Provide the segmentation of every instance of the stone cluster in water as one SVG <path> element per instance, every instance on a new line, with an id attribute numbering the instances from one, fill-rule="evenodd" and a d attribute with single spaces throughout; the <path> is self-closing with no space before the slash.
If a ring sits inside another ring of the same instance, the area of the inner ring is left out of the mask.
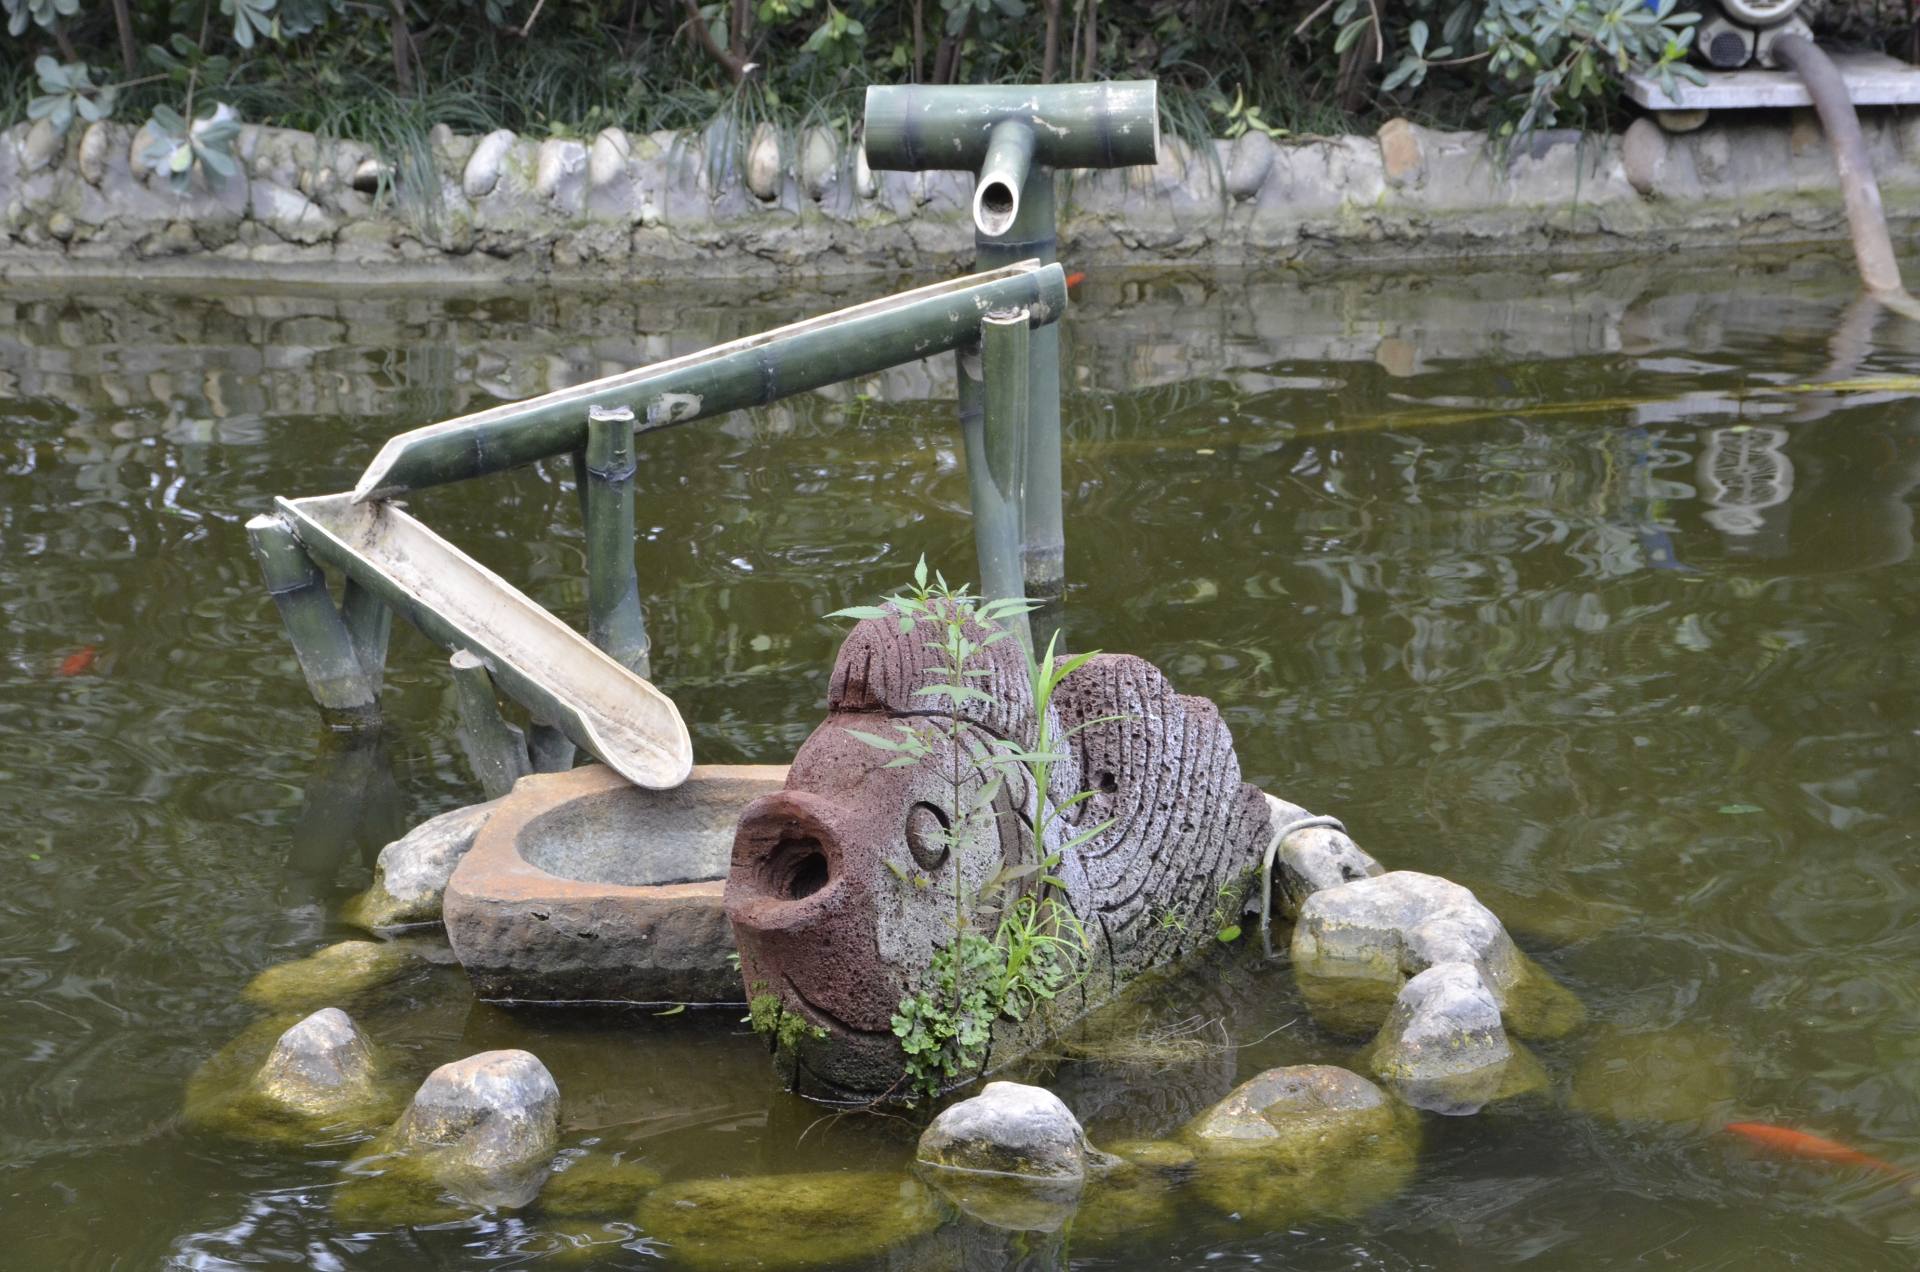
<path id="1" fill-rule="evenodd" d="M 1274 919 L 1292 923 L 1289 945 L 1297 986 L 1317 1022 L 1334 1035 L 1369 1038 L 1354 1067 L 1301 1063 L 1270 1069 L 1179 1115 L 1159 1137 L 1093 1143 L 1066 1102 L 1045 1087 L 1000 1080 L 941 1111 L 920 1137 L 912 1168 L 673 1180 L 648 1163 L 593 1147 L 561 1147 L 559 1088 L 538 1058 L 522 1050 L 485 1051 L 438 1067 L 410 1094 L 393 1058 L 343 1011 L 415 971 L 450 961 L 441 941 L 417 936 L 341 943 L 260 974 L 243 997 L 272 1013 L 209 1061 L 188 1087 L 188 1121 L 219 1134 L 294 1145 L 358 1139 L 332 1203 L 342 1222 L 358 1225 L 452 1223 L 490 1209 L 523 1210 L 544 1228 L 590 1244 L 601 1227 L 634 1226 L 690 1267 L 827 1266 L 887 1252 L 985 1267 L 1064 1248 L 1070 1228 L 1078 1251 L 1172 1224 L 1191 1207 L 1274 1226 L 1357 1215 L 1400 1192 L 1414 1175 L 1425 1111 L 1459 1114 L 1547 1088 L 1546 1071 L 1522 1040 L 1560 1038 L 1583 1023 L 1582 1004 L 1515 946 L 1501 922 L 1466 889 L 1430 874 L 1387 870 L 1340 830 L 1321 826 L 1284 833 L 1275 848 Z M 1700 1123 L 1724 1118 L 1731 1102 L 1728 1056 L 1702 1037 L 1606 1027 L 1572 1076 L 1574 1106 L 1603 1117 Z M 383 851 L 375 886 L 351 911 L 360 923 L 388 931 L 435 920 L 446 882 L 493 806 L 484 805 L 434 818 Z M 1108 1009 L 1138 1049 L 1154 1048 L 1125 999 Z M 1233 1083 L 1233 1050 L 1217 1047 L 1224 1079 L 1214 1093 Z M 1278 826 L 1300 811 L 1274 800 Z"/>

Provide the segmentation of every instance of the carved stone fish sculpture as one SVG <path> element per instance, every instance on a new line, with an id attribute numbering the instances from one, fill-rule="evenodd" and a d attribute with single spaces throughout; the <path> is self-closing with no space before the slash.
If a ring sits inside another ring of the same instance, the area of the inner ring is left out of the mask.
<path id="1" fill-rule="evenodd" d="M 1048 853 L 1111 818 L 1114 824 L 1063 856 L 1050 873 L 1087 937 L 1086 974 L 1042 1010 L 996 1021 L 981 1070 L 998 1068 L 1114 995 L 1136 976 L 1209 946 L 1259 892 L 1253 877 L 1269 838 L 1270 808 L 1259 791 L 1243 782 L 1230 735 L 1211 701 L 1178 694 L 1156 668 L 1135 656 L 1098 655 L 1067 677 L 1053 694 L 1051 737 L 1070 737 L 1043 793 L 1018 770 L 995 789 L 991 816 L 963 816 L 987 789 L 988 771 L 979 762 L 998 738 L 1031 747 L 1038 734 L 1024 656 L 1011 638 L 988 645 L 969 664 L 989 673 L 969 680 L 987 699 L 962 703 L 957 737 L 947 745 L 952 705 L 914 692 L 945 679 L 925 626 L 903 635 L 894 620 L 869 618 L 848 633 L 831 676 L 827 719 L 804 741 L 783 790 L 750 803 L 738 825 L 725 897 L 749 997 L 801 1025 L 777 1030 L 782 1071 L 792 1089 L 815 1098 L 846 1100 L 903 1094 L 904 1055 L 891 1025 L 902 999 L 922 983 L 935 951 L 954 938 L 955 882 L 969 898 L 1005 867 L 1029 864 L 1033 819 L 1087 790 L 1095 793 L 1053 820 L 1045 836 Z M 904 767 L 848 731 L 884 735 L 901 719 L 932 724 L 940 735 L 933 752 Z M 1018 886 L 1037 889 L 1035 871 Z M 960 843 L 941 832 L 958 825 Z"/>

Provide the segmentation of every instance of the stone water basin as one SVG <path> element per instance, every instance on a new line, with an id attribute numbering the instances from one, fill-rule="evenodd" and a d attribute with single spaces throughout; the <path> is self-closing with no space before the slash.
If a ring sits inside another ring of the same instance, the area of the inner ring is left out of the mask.
<path id="1" fill-rule="evenodd" d="M 636 788 L 602 765 L 524 778 L 498 805 L 449 879 L 442 908 L 449 942 L 481 998 L 497 1001 L 587 1003 L 740 1003 L 744 999 L 722 898 L 738 814 L 753 799 L 784 786 L 784 765 L 695 766 L 686 782 L 670 791 Z"/>

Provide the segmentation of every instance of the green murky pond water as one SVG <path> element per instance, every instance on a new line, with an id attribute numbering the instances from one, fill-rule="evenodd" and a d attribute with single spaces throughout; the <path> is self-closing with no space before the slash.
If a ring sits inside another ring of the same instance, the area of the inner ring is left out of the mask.
<path id="1" fill-rule="evenodd" d="M 1920 328 L 1860 310 L 1840 264 L 1819 258 L 1680 270 L 1667 263 L 1561 273 L 1255 280 L 1194 274 L 1099 278 L 1083 289 L 1068 337 L 1070 629 L 1076 644 L 1142 653 L 1224 710 L 1250 781 L 1345 820 L 1386 864 L 1443 873 L 1473 887 L 1591 1011 L 1588 1028 L 1539 1050 L 1555 1089 L 1469 1119 L 1428 1119 L 1418 1168 L 1402 1192 L 1350 1214 L 1224 1208 L 1178 1193 L 1148 1208 L 1088 1207 L 1066 1236 L 1013 1238 L 958 1220 L 870 1260 L 872 1266 L 1431 1268 L 1537 1267 L 1882 1269 L 1920 1264 L 1920 1197 L 1888 1173 L 1770 1158 L 1719 1127 L 1731 1119 L 1788 1125 L 1920 1168 L 1920 563 L 1913 560 L 1920 394 Z M 673 1266 L 685 1259 L 627 1213 L 564 1221 L 536 1210 L 414 1228 L 338 1218 L 333 1203 L 351 1143 L 253 1147 L 194 1132 L 179 1116 L 189 1075 L 262 1015 L 237 995 L 257 972 L 352 934 L 335 917 L 383 842 L 417 819 L 477 797 L 454 747 L 442 657 L 411 632 L 395 638 L 385 735 L 377 748 L 325 746 L 241 530 L 273 495 L 345 489 L 389 432 L 655 360 L 891 288 L 877 279 L 808 295 L 710 287 L 594 295 L 70 290 L 0 294 L 0 1266 L 7 1268 Z M 819 717 L 836 631 L 819 616 L 893 587 L 918 555 L 970 575 L 971 546 L 943 367 L 911 367 L 844 390 L 646 439 L 638 506 L 658 682 L 681 704 L 703 762 L 784 761 Z M 775 1093 L 762 1047 L 729 1011 L 611 1020 L 509 1012 L 473 1002 L 457 969 L 427 967 L 347 1006 L 415 1072 L 486 1047 L 528 1046 L 560 1080 L 566 1149 L 620 1152 L 676 1180 L 904 1167 L 916 1130 L 896 1118 L 834 1116 Z M 1101 1142 L 1164 1135 L 1262 1068 L 1310 1059 L 1356 1062 L 1354 1043 L 1316 1030 L 1284 967 L 1241 949 L 1152 998 L 1143 1028 L 1209 1042 L 1148 1064 L 1066 1062 L 1047 1075 Z M 419 499 L 422 516 L 567 616 L 583 610 L 582 545 L 569 472 L 561 464 Z M 1795 391 L 1819 378 L 1873 381 L 1849 391 Z"/>

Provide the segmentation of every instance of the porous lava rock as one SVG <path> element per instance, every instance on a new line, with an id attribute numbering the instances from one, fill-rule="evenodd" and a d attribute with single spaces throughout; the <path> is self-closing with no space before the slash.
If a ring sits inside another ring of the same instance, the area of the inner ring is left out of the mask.
<path id="1" fill-rule="evenodd" d="M 1052 699 L 1050 734 L 1072 753 L 1052 767 L 1046 792 L 1018 773 L 996 784 L 981 759 L 1008 740 L 1031 747 L 1039 734 L 1025 658 L 1013 639 L 986 645 L 989 633 L 976 625 L 969 685 L 980 694 L 961 703 L 951 729 L 924 691 L 941 670 L 924 626 L 906 633 L 892 617 L 860 621 L 842 646 L 829 686 L 828 717 L 801 746 L 782 791 L 755 801 L 741 816 L 724 898 L 750 1001 L 769 995 L 804 1024 L 781 1049 L 779 1068 L 798 1092 L 832 1098 L 869 1098 L 904 1089 L 904 1056 L 891 1024 L 900 1004 L 923 984 L 936 949 L 950 941 L 955 889 L 975 897 L 1003 869 L 1036 879 L 1044 861 L 1056 884 L 1049 893 L 1087 934 L 1086 968 L 1039 1013 L 996 1021 L 989 1051 L 999 1062 L 1018 1056 L 1109 998 L 1141 974 L 1216 945 L 1215 934 L 1259 894 L 1254 875 L 1269 837 L 1269 810 L 1261 792 L 1243 783 L 1231 737 L 1212 702 L 1176 693 L 1163 674 L 1140 658 L 1096 655 L 1064 679 Z M 932 724 L 927 753 L 908 766 L 859 739 L 909 715 Z M 1039 849 L 1025 826 L 1045 828 Z M 1091 797 L 1053 815 L 1084 790 Z"/>

